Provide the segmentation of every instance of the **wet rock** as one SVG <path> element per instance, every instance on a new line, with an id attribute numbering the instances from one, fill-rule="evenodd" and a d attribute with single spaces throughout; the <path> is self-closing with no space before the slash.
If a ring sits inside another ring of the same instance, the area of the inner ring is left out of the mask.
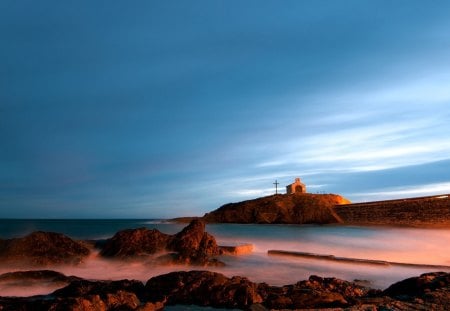
<path id="1" fill-rule="evenodd" d="M 194 220 L 178 234 L 172 235 L 167 235 L 155 229 L 151 230 L 145 228 L 124 230 L 117 233 L 110 239 L 106 240 L 100 254 L 105 257 L 124 259 L 130 259 L 144 257 L 162 252 L 170 252 L 156 258 L 158 263 L 167 264 L 189 264 L 205 266 L 220 266 L 224 264 L 212 258 L 220 254 L 215 238 L 211 235 L 205 232 L 205 222 L 198 220 Z"/>
<path id="2" fill-rule="evenodd" d="M 307 280 L 298 282 L 294 285 L 280 287 L 271 287 L 267 286 L 264 291 L 267 298 L 265 303 L 269 308 L 280 309 L 305 308 L 346 307 L 355 303 L 361 297 L 365 296 L 369 293 L 369 289 L 354 283 L 334 278 L 323 278 L 316 276 L 312 276 Z"/>
<path id="3" fill-rule="evenodd" d="M 180 232 L 172 237 L 167 248 L 172 251 L 175 251 L 178 255 L 178 261 L 184 263 L 202 265 L 207 265 L 209 262 L 211 257 L 218 256 L 220 253 L 219 248 L 214 237 L 206 232 L 205 231 L 205 224 L 202 220 L 194 220 Z"/>
<path id="4" fill-rule="evenodd" d="M 443 272 L 435 272 L 433 273 L 426 273 L 416 277 L 409 278 L 393 284 L 386 289 L 383 294 L 399 300 L 421 302 L 442 305 L 450 305 L 450 274 Z"/>
<path id="5" fill-rule="evenodd" d="M 8 239 L 0 241 L 0 261 L 15 266 L 27 265 L 36 266 L 45 266 L 61 264 L 77 264 L 83 261 L 84 258 L 90 254 L 90 250 L 80 242 L 74 240 L 62 234 L 50 232 L 46 232 L 38 231 L 21 238 Z"/>
<path id="6" fill-rule="evenodd" d="M 144 294 L 144 286 L 141 282 L 134 280 L 106 281 L 98 281 L 78 280 L 71 283 L 67 286 L 52 293 L 50 296 L 55 298 L 52 305 L 53 310 L 136 310 L 144 305 L 140 299 Z"/>
<path id="7" fill-rule="evenodd" d="M 131 310 L 144 311 L 161 310 L 166 305 L 193 305 L 252 310 L 281 309 L 368 311 L 385 310 L 448 310 L 449 302 L 448 273 L 429 273 L 394 284 L 384 292 L 369 289 L 353 283 L 333 278 L 324 278 L 312 276 L 307 280 L 280 287 L 254 283 L 243 277 L 227 277 L 219 273 L 204 271 L 191 271 L 187 272 L 174 272 L 152 278 L 144 286 L 141 282 L 125 280 L 117 281 L 97 281 L 77 280 L 47 296 L 21 297 L 0 297 L 0 310 L 106 310 Z M 56 272 L 55 278 L 60 277 Z M 51 272 L 44 272 L 50 276 Z"/>
<path id="8" fill-rule="evenodd" d="M 115 293 L 119 291 L 124 291 L 133 293 L 137 295 L 137 297 L 143 297 L 145 292 L 144 285 L 142 282 L 135 280 L 104 281 L 103 281 L 76 280 L 72 282 L 67 286 L 52 293 L 53 296 L 58 297 L 76 297 L 90 295 L 101 295 L 103 298 L 105 294 Z"/>
<path id="9" fill-rule="evenodd" d="M 140 228 L 138 229 L 129 229 L 117 232 L 112 238 L 105 241 L 103 248 L 100 254 L 105 257 L 127 258 L 147 256 L 150 254 L 154 254 L 165 250 L 170 237 L 170 235 L 165 234 L 155 229 Z"/>
<path id="10" fill-rule="evenodd" d="M 253 244 L 239 244 L 241 245 L 229 246 L 222 246 L 224 245 L 219 246 L 219 249 L 221 254 L 232 255 L 239 255 L 248 254 L 252 253 L 254 248 Z"/>
<path id="11" fill-rule="evenodd" d="M 67 285 L 71 282 L 80 279 L 74 276 L 66 276 L 61 273 L 49 270 L 37 270 L 33 271 L 19 271 L 7 273 L 0 275 L 0 294 L 6 296 L 13 296 L 24 292 L 29 295 L 36 294 L 45 294 Z"/>
<path id="12" fill-rule="evenodd" d="M 59 272 L 54 271 L 50 270 L 33 270 L 31 271 L 18 271 L 5 273 L 0 275 L 0 282 L 25 282 L 29 281 L 48 282 L 69 282 L 77 280 L 80 280 L 80 278 L 73 276 L 67 276 Z"/>
<path id="13" fill-rule="evenodd" d="M 149 280 L 145 286 L 149 301 L 166 301 L 168 305 L 179 304 L 193 304 L 202 306 L 206 306 L 230 308 L 247 308 L 253 304 L 263 302 L 262 298 L 257 291 L 258 285 L 242 277 L 237 277 L 229 278 L 219 273 L 204 271 L 192 271 L 188 272 L 175 272 L 155 277 Z"/>

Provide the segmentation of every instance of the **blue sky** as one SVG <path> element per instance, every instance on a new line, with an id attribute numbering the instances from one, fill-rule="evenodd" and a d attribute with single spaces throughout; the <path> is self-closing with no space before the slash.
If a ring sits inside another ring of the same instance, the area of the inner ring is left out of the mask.
<path id="1" fill-rule="evenodd" d="M 152 218 L 200 215 L 225 203 L 272 194 L 275 178 L 284 186 L 300 176 L 311 192 L 340 193 L 354 202 L 450 192 L 450 4 L 446 1 L 269 1 L 32 1 L 2 0 L 0 4 L 0 202 L 0 217 L 73 218 Z"/>

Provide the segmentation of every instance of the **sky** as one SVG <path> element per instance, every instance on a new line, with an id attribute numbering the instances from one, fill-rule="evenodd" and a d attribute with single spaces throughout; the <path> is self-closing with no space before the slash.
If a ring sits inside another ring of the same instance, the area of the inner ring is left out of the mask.
<path id="1" fill-rule="evenodd" d="M 310 193 L 338 193 L 354 202 L 450 193 L 450 5 L 448 1 L 383 0 L 239 1 L 119 1 L 1 0 L 0 10 L 0 218 L 168 218 L 180 216 L 199 216 L 224 204 L 273 194 L 276 179 L 282 188 L 300 176 Z"/>

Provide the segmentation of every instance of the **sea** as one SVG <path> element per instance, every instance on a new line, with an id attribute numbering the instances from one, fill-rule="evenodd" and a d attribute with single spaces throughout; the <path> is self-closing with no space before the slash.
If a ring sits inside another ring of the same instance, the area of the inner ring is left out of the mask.
<path id="1" fill-rule="evenodd" d="M 406 278 L 437 270 L 450 272 L 450 269 L 443 268 L 417 267 L 389 265 L 376 265 L 357 263 L 348 263 L 297 257 L 268 255 L 268 250 L 277 250 L 312 253 L 335 256 L 408 263 L 450 266 L 450 229 L 429 229 L 394 227 L 368 227 L 333 225 L 273 225 L 251 224 L 208 224 L 205 229 L 215 237 L 219 245 L 229 245 L 252 244 L 254 248 L 252 253 L 234 256 L 229 255 L 219 258 L 227 265 L 223 267 L 207 267 L 211 271 L 216 271 L 231 277 L 235 275 L 244 276 L 254 282 L 262 282 L 278 286 L 295 283 L 312 275 L 327 277 L 335 277 L 351 281 L 356 280 L 373 288 L 384 289 L 393 283 Z M 119 230 L 144 227 L 170 234 L 177 233 L 187 225 L 159 219 L 109 219 L 101 220 L 67 219 L 61 220 L 35 219 L 31 220 L 17 219 L 0 219 L 0 239 L 21 237 L 34 231 L 48 231 L 62 233 L 74 239 L 97 240 L 110 238 Z M 198 270 L 207 268 L 177 265 L 165 266 L 157 266 L 149 262 L 123 262 L 107 260 L 100 257 L 97 252 L 93 252 L 84 262 L 77 266 L 50 267 L 51 269 L 70 275 L 91 279 L 109 280 L 136 279 L 145 282 L 154 276 L 174 271 Z M 49 293 L 56 289 L 51 286 L 22 287 L 0 284 L 0 292 L 6 296 L 27 296 Z M 0 264 L 0 274 L 16 270 Z"/>

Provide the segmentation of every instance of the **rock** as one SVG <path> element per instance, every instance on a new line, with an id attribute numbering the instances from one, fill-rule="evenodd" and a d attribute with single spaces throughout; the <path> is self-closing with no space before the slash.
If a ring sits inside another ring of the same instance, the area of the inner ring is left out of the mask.
<path id="1" fill-rule="evenodd" d="M 391 285 L 382 293 L 385 295 L 403 301 L 416 301 L 419 299 L 427 303 L 436 304 L 440 305 L 445 304 L 450 305 L 450 274 L 443 272 L 435 272 L 433 273 L 426 273 L 416 277 L 409 278 Z"/>
<path id="2" fill-rule="evenodd" d="M 152 278 L 144 285 L 138 281 L 123 280 L 117 281 L 96 281 L 78 280 L 72 281 L 69 285 L 47 296 L 21 297 L 0 297 L 0 310 L 39 310 L 129 310 L 146 311 L 161 310 L 167 305 L 193 305 L 252 310 L 282 309 L 329 310 L 367 311 L 374 310 L 448 310 L 450 291 L 447 284 L 450 274 L 441 272 L 425 274 L 396 283 L 383 292 L 360 286 L 355 283 L 332 278 L 323 278 L 315 276 L 295 284 L 278 287 L 260 283 L 254 283 L 243 277 L 227 277 L 222 274 L 208 271 L 189 271 L 187 272 L 174 272 Z M 41 273 L 57 278 L 62 276 L 50 271 Z"/>
<path id="3" fill-rule="evenodd" d="M 316 276 L 312 276 L 307 280 L 298 282 L 295 285 L 285 286 L 281 288 L 273 287 L 266 287 L 265 291 L 267 298 L 265 303 L 267 307 L 276 309 L 309 308 L 329 308 L 346 307 L 355 303 L 359 298 L 368 295 L 369 289 L 358 285 L 354 283 L 334 278 L 323 278 Z"/>
<path id="4" fill-rule="evenodd" d="M 220 254 L 215 238 L 211 235 L 205 232 L 205 224 L 202 220 L 195 219 L 186 227 L 180 232 L 174 235 L 167 235 L 155 229 L 151 230 L 145 228 L 124 230 L 117 233 L 110 239 L 106 240 L 100 254 L 105 257 L 125 259 L 134 259 L 164 252 L 171 252 L 157 257 L 157 262 L 165 264 L 190 264 L 206 266 L 220 266 L 224 264 L 212 258 Z"/>
<path id="5" fill-rule="evenodd" d="M 5 296 L 14 296 L 23 293 L 30 295 L 45 294 L 67 285 L 71 282 L 80 279 L 74 276 L 68 277 L 61 273 L 49 270 L 37 270 L 35 271 L 21 271 L 11 272 L 0 275 L 0 293 Z"/>
<path id="6" fill-rule="evenodd" d="M 194 220 L 180 232 L 172 237 L 167 248 L 178 253 L 178 259 L 180 262 L 204 265 L 208 263 L 211 257 L 218 256 L 220 253 L 219 248 L 214 237 L 206 232 L 205 231 L 205 224 L 202 220 Z"/>
<path id="7" fill-rule="evenodd" d="M 145 285 L 147 292 L 149 301 L 166 301 L 168 305 L 179 304 L 193 304 L 203 306 L 207 306 L 227 308 L 247 308 L 253 304 L 262 302 L 263 300 L 257 291 L 258 285 L 249 281 L 248 279 L 240 277 L 229 278 L 219 273 L 204 271 L 191 271 L 189 272 L 175 272 L 151 278 Z"/>
<path id="8" fill-rule="evenodd" d="M 133 280 L 107 281 L 98 281 L 78 280 L 72 282 L 67 286 L 52 293 L 50 296 L 55 298 L 51 307 L 56 310 L 136 310 L 143 306 L 139 297 L 143 298 L 144 292 L 144 286 L 141 282 Z"/>
<path id="9" fill-rule="evenodd" d="M 80 278 L 73 276 L 69 277 L 59 272 L 54 271 L 50 270 L 34 270 L 30 271 L 18 271 L 6 273 L 0 275 L 0 282 L 4 283 L 5 282 L 20 282 L 22 283 L 30 281 L 41 282 L 69 282 L 77 280 L 80 280 Z"/>
<path id="10" fill-rule="evenodd" d="M 333 194 L 320 194 L 300 193 L 302 194 L 280 195 L 274 195 L 236 203 L 231 203 L 224 205 L 218 209 L 204 215 L 202 219 L 207 222 L 212 223 L 266 223 L 289 224 L 300 224 L 315 223 L 324 224 L 341 222 L 341 219 L 334 213 L 334 206 L 351 202 L 341 196 Z"/>
<path id="11" fill-rule="evenodd" d="M 242 245 L 228 246 L 219 246 L 219 249 L 221 254 L 232 255 L 239 255 L 248 254 L 252 253 L 254 246 L 251 244 L 240 244 Z"/>
<path id="12" fill-rule="evenodd" d="M 146 256 L 160 252 L 165 251 L 168 242 L 170 238 L 170 235 L 165 234 L 155 229 L 140 228 L 138 229 L 130 229 L 117 232 L 111 239 L 106 240 L 100 254 L 105 257 L 109 257 L 122 258 L 120 259 Z"/>
<path id="13" fill-rule="evenodd" d="M 123 291 L 130 292 L 134 294 L 138 297 L 143 297 L 145 290 L 143 283 L 139 281 L 135 280 L 104 281 L 92 281 L 81 279 L 83 280 L 77 280 L 72 282 L 64 288 L 59 289 L 52 293 L 52 296 L 59 297 L 76 297 L 92 295 L 99 295 L 104 298 L 106 294 L 116 293 L 119 291 Z"/>
<path id="14" fill-rule="evenodd" d="M 90 254 L 90 250 L 80 242 L 75 241 L 68 237 L 62 234 L 50 232 L 44 232 L 38 231 L 21 238 L 17 238 L 0 241 L 0 261 L 15 266 L 27 265 L 36 266 L 45 266 L 61 264 L 79 264 L 84 258 Z"/>

